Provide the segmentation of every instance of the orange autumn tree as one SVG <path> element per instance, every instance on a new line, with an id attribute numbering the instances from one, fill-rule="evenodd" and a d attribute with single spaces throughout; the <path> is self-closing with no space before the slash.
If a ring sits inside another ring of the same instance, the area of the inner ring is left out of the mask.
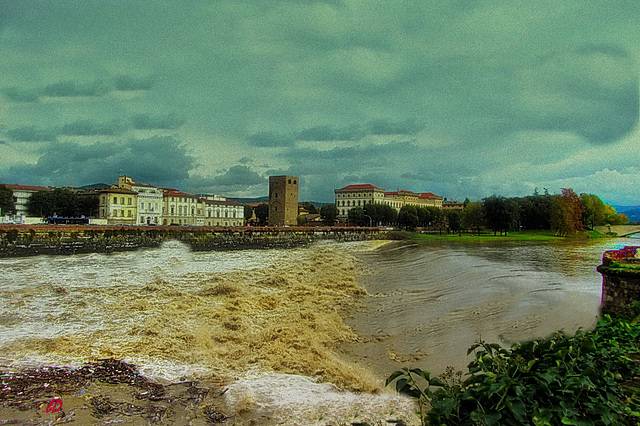
<path id="1" fill-rule="evenodd" d="M 562 195 L 556 195 L 553 200 L 551 211 L 551 229 L 559 236 L 563 236 L 572 235 L 576 233 L 584 231 L 583 221 L 582 220 L 584 207 L 578 195 L 570 188 L 562 188 Z"/>

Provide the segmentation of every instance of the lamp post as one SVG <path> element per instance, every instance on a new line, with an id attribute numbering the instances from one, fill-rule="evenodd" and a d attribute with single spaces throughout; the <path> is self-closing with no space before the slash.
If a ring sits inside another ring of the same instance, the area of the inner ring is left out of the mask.
<path id="1" fill-rule="evenodd" d="M 365 214 L 362 216 L 367 217 L 369 218 L 369 227 L 372 227 L 372 220 L 371 216 Z"/>

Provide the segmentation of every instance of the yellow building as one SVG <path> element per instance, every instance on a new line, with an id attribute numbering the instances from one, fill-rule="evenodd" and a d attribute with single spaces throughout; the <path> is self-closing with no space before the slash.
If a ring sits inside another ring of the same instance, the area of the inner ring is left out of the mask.
<path id="1" fill-rule="evenodd" d="M 136 204 L 137 204 L 136 192 L 122 188 L 114 187 L 98 191 L 99 195 L 99 218 L 106 219 L 109 225 L 132 225 L 136 224 L 137 212 Z"/>

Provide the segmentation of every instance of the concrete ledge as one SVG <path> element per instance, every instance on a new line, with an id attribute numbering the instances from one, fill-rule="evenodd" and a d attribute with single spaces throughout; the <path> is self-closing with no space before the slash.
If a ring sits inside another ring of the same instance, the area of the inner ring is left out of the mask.
<path id="1" fill-rule="evenodd" d="M 304 245 L 320 240 L 357 241 L 380 239 L 387 239 L 389 231 L 385 228 L 333 227 L 191 227 L 175 226 L 105 226 L 83 225 L 0 225 L 0 257 L 19 257 L 37 255 L 65 255 L 83 253 L 107 253 L 117 251 L 136 250 L 140 248 L 157 247 L 165 241 L 176 239 L 187 243 L 193 250 L 202 251 L 222 250 L 286 248 Z"/>

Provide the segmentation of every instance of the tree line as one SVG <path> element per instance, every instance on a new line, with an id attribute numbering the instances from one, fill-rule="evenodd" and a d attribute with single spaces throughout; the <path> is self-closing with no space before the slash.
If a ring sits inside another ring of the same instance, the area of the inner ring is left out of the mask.
<path id="1" fill-rule="evenodd" d="M 496 234 L 505 235 L 509 232 L 517 230 L 553 230 L 557 235 L 566 236 L 602 225 L 617 225 L 629 223 L 625 214 L 616 213 L 614 208 L 604 203 L 597 195 L 583 193 L 579 195 L 570 188 L 562 189 L 561 194 L 549 194 L 546 190 L 541 195 L 537 190 L 531 195 L 523 197 L 506 197 L 494 195 L 477 202 L 465 201 L 465 210 L 445 210 L 435 207 L 404 206 L 398 212 L 390 206 L 379 204 L 368 204 L 362 207 L 356 207 L 349 210 L 348 221 L 357 226 L 399 226 L 409 230 L 421 227 L 448 233 L 456 233 L 466 230 L 479 233 L 482 229 L 490 229 Z M 332 225 L 336 222 L 337 212 L 335 205 L 324 205 L 319 211 L 326 225 Z"/>

